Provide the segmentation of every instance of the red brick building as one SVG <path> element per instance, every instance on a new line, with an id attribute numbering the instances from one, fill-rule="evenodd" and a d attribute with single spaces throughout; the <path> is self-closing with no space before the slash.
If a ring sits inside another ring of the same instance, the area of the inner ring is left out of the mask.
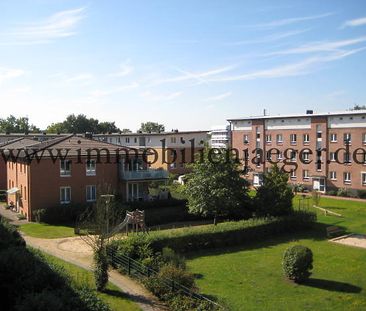
<path id="1" fill-rule="evenodd" d="M 246 149 L 249 157 L 247 166 L 249 170 L 247 175 L 254 185 L 260 185 L 264 171 L 269 169 L 276 161 L 290 173 L 290 182 L 296 184 L 302 184 L 311 189 L 316 189 L 323 192 L 340 188 L 346 188 L 352 190 L 366 190 L 366 110 L 314 114 L 310 110 L 306 114 L 275 116 L 261 116 L 227 120 L 231 123 L 232 138 L 232 148 L 239 150 L 240 159 L 244 159 Z"/>
<path id="2" fill-rule="evenodd" d="M 148 169 L 140 154 L 130 149 L 106 143 L 71 135 L 46 141 L 27 147 L 20 147 L 13 153 L 18 154 L 16 158 L 9 158 L 6 165 L 7 171 L 8 204 L 13 201 L 18 211 L 26 216 L 30 221 L 34 210 L 64 204 L 66 209 L 69 204 L 87 204 L 96 201 L 98 189 L 104 185 L 108 185 L 125 200 L 142 200 L 148 197 L 148 181 L 168 178 L 164 171 Z M 1 151 L 9 156 L 10 147 Z"/>

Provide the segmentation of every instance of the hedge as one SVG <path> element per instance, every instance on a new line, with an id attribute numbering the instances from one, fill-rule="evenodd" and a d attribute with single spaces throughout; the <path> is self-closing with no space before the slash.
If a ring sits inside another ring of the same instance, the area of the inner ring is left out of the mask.
<path id="1" fill-rule="evenodd" d="M 156 232 L 152 232 L 148 235 L 143 237 L 143 242 L 149 245 L 156 252 L 161 252 L 164 247 L 168 247 L 179 253 L 185 253 L 204 249 L 219 248 L 229 246 L 242 245 L 248 242 L 262 240 L 278 234 L 300 231 L 311 227 L 316 220 L 315 213 L 303 211 L 297 211 L 288 216 L 265 218 L 256 218 L 234 222 L 230 222 L 220 223 L 216 225 L 209 225 L 165 231 Z M 114 241 L 108 246 L 117 250 L 124 248 L 124 244 L 134 245 L 135 240 L 137 244 L 141 244 L 141 236 L 134 235 L 124 240 Z"/>

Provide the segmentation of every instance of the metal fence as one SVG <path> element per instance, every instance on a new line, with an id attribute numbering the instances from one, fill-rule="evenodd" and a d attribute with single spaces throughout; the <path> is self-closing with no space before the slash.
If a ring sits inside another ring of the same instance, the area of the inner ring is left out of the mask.
<path id="1" fill-rule="evenodd" d="M 129 257 L 125 255 L 121 254 L 117 254 L 115 249 L 108 248 L 107 253 L 113 266 L 115 266 L 123 270 L 127 274 L 136 278 L 141 279 L 146 277 L 148 278 L 153 276 L 157 274 L 158 272 Z M 163 283 L 168 289 L 172 291 L 183 295 L 188 296 L 194 299 L 208 303 L 212 308 L 212 310 L 225 310 L 222 306 L 206 297 L 197 293 L 177 282 L 172 279 L 164 278 Z"/>

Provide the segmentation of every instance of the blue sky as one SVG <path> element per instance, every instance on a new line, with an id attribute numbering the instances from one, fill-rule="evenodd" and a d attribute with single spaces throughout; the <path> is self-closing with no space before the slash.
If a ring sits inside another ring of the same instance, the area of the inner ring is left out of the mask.
<path id="1" fill-rule="evenodd" d="M 177 1 L 122 1 L 10 0 L 0 2 L 0 92 L 1 118 L 11 114 L 29 117 L 31 121 L 41 127 L 63 120 L 70 113 L 81 113 L 106 121 L 115 121 L 119 127 L 136 130 L 141 122 L 154 121 L 165 124 L 167 129 L 209 129 L 212 125 L 225 124 L 227 118 L 240 117 L 262 114 L 264 108 L 271 114 L 296 113 L 311 109 L 319 112 L 345 110 L 356 104 L 366 104 L 365 82 L 366 66 L 366 1 L 358 1 Z"/>

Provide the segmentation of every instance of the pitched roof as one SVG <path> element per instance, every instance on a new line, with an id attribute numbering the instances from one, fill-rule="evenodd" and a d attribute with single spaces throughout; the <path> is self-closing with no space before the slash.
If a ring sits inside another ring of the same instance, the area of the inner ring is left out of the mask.
<path id="1" fill-rule="evenodd" d="M 3 144 L 0 145 L 0 149 L 17 149 L 26 148 L 33 145 L 39 144 L 39 142 L 35 140 L 26 138 L 17 138 L 19 139 L 14 139 L 3 143 Z"/>

